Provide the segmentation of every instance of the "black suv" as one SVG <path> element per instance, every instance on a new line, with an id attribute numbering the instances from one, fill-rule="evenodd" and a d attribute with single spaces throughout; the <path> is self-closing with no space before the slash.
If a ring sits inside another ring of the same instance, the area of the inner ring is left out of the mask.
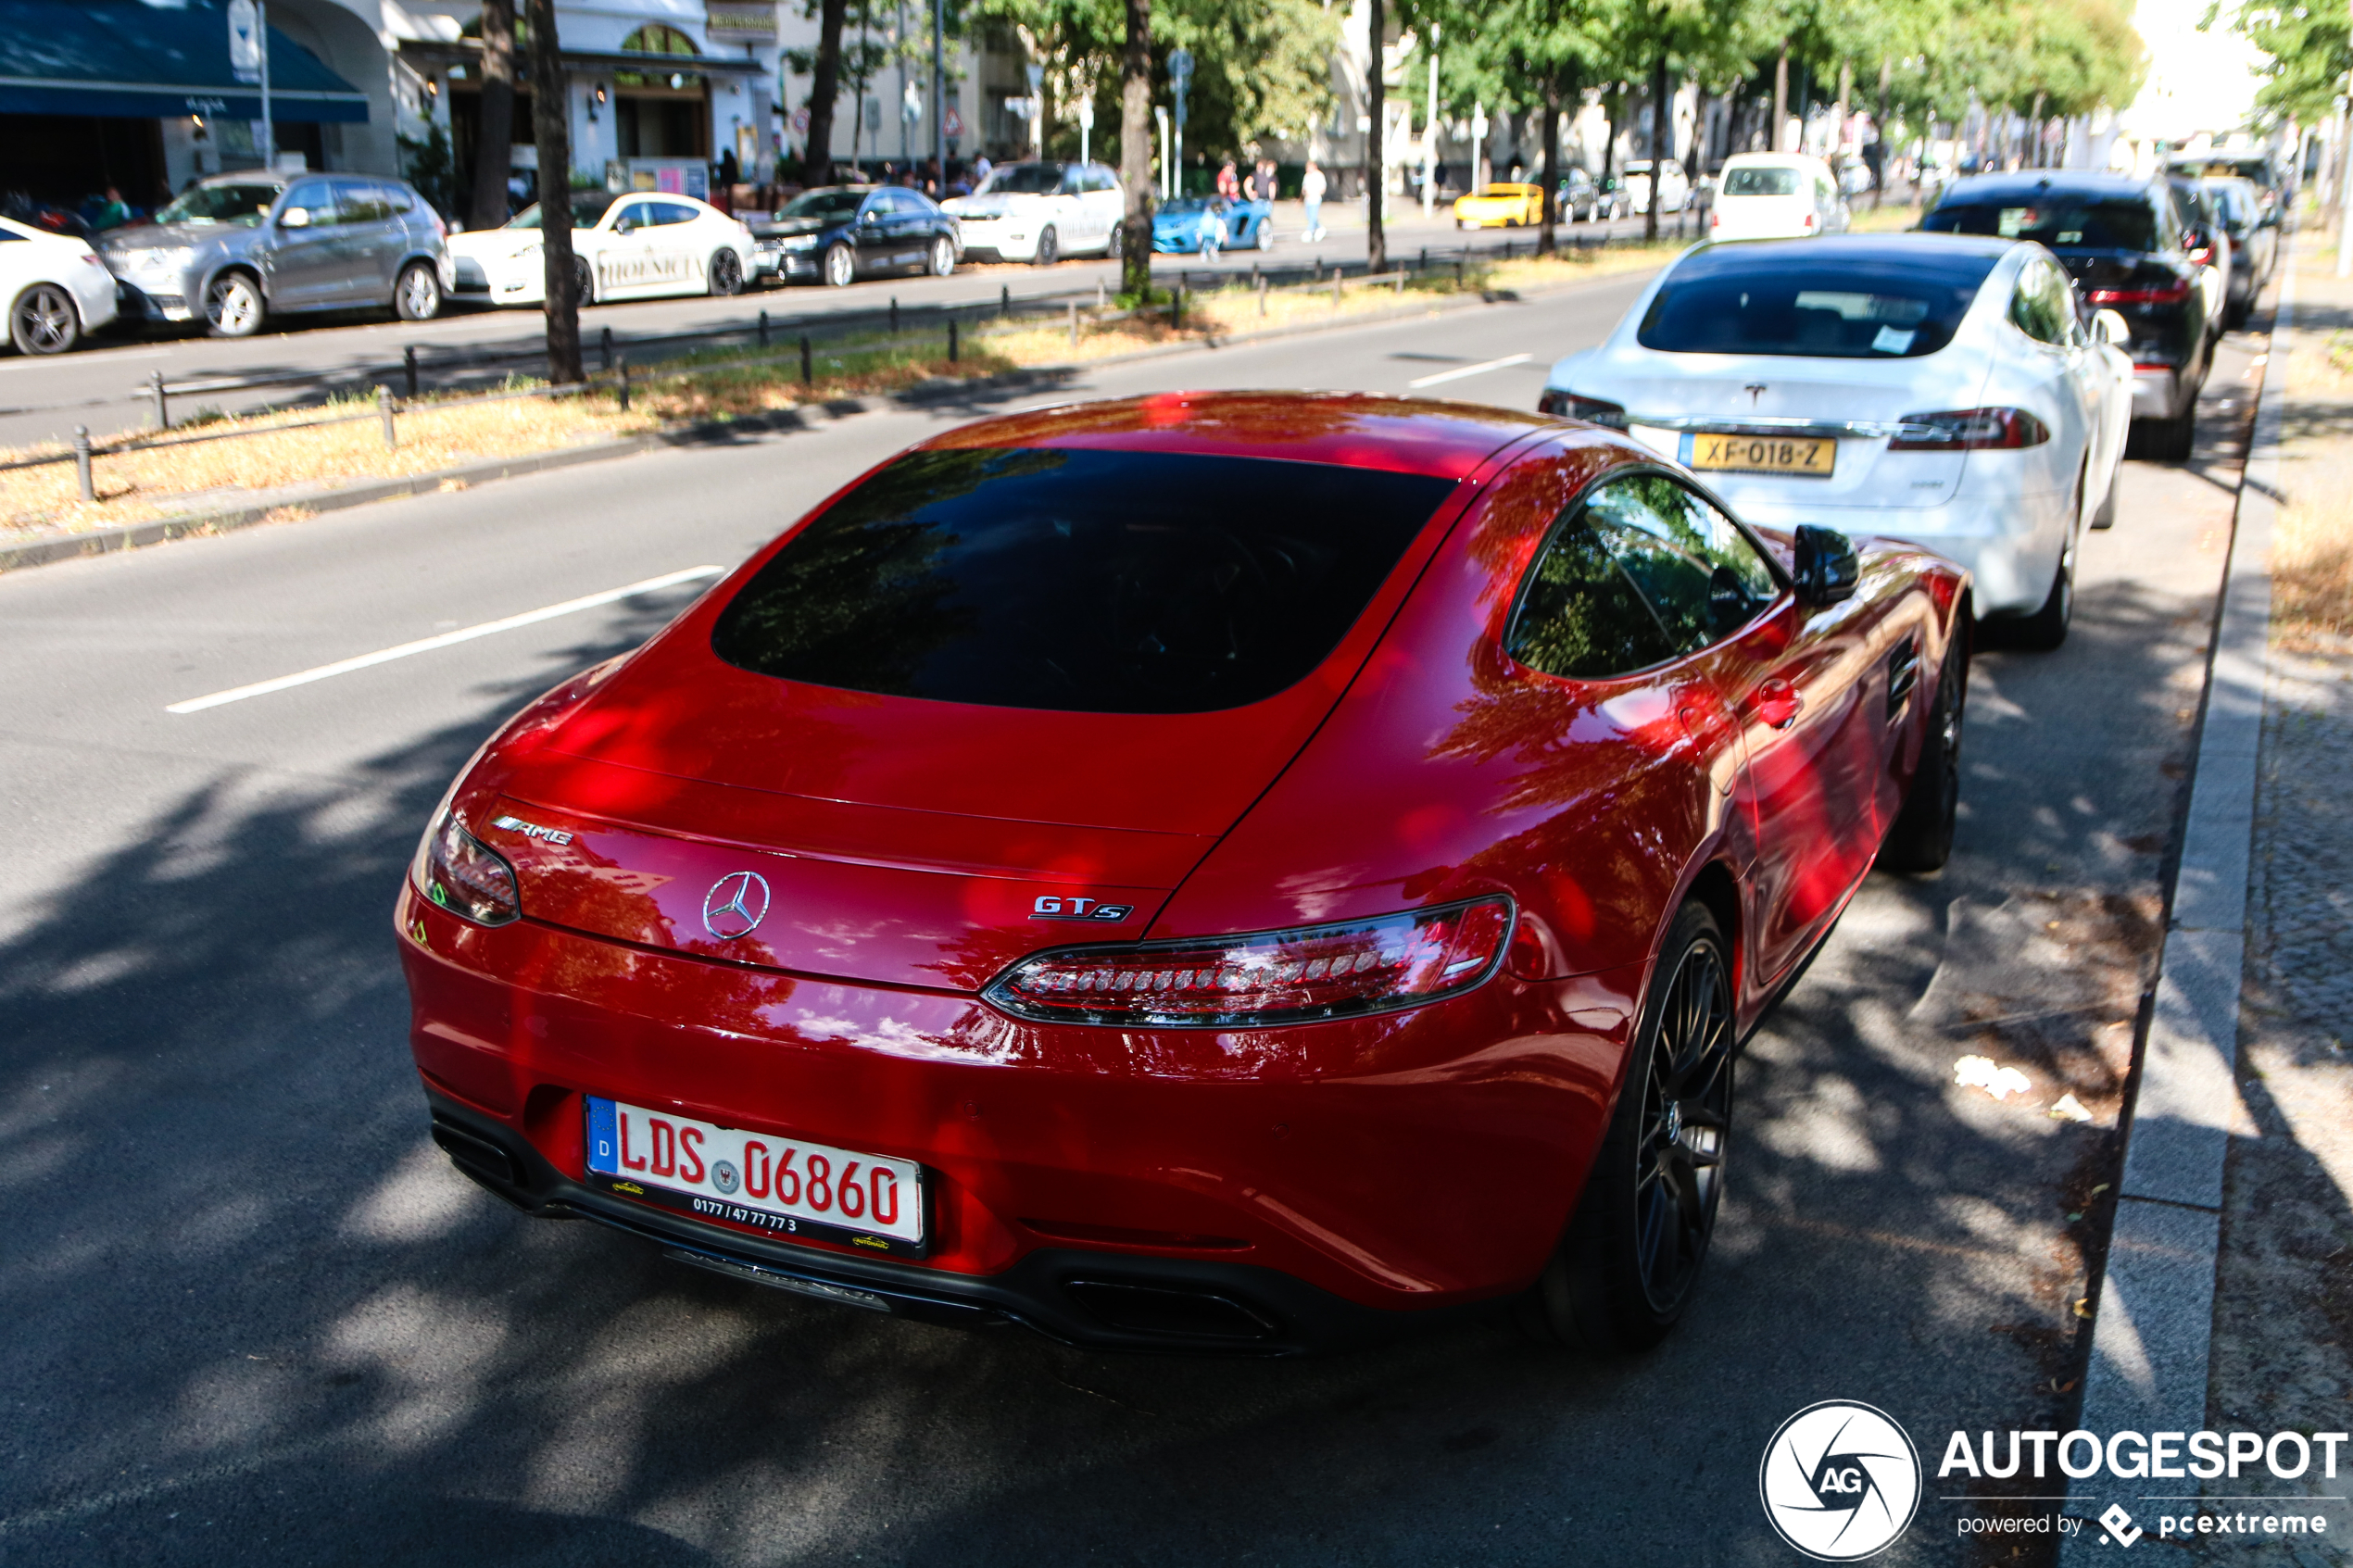
<path id="1" fill-rule="evenodd" d="M 2190 454 L 2197 395 L 2210 368 L 2213 338 L 2205 287 L 2168 180 L 2067 171 L 2027 172 L 1974 177 L 1955 182 L 1919 225 L 1924 230 L 2037 241 L 2058 256 L 2076 284 L 2082 310 L 2113 309 L 2127 321 L 2135 376 L 2133 412 L 2154 457 L 2179 461 Z"/>

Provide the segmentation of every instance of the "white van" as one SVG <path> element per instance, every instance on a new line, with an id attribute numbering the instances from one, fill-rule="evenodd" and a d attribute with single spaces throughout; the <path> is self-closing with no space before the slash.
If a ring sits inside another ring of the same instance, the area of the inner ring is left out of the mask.
<path id="1" fill-rule="evenodd" d="M 1804 154 L 1736 154 L 1724 163 L 1710 211 L 1708 238 L 1715 240 L 1806 237 L 1843 232 L 1848 227 L 1848 206 L 1830 168 L 1821 160 Z"/>

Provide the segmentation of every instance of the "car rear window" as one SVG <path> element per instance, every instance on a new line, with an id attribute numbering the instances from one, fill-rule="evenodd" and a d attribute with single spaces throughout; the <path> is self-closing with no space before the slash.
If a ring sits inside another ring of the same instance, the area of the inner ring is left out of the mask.
<path id="1" fill-rule="evenodd" d="M 1801 193 L 1801 177 L 1798 170 L 1785 167 L 1745 167 L 1729 170 L 1724 177 L 1723 194 L 1730 196 L 1788 196 Z"/>
<path id="2" fill-rule="evenodd" d="M 1265 699 L 1302 679 L 1332 651 L 1453 485 L 1443 478 L 1259 458 L 1037 447 L 911 452 L 883 469 L 802 529 L 745 585 L 715 622 L 712 648 L 727 663 L 780 678 L 869 693 L 1012 708 L 1122 713 L 1197 713 Z"/>
<path id="3" fill-rule="evenodd" d="M 1655 297 L 1637 332 L 1642 346 L 1658 351 L 1845 358 L 1912 358 L 1934 353 L 1949 342 L 1997 257 L 1973 254 L 1857 257 L 1850 260 L 1820 256 L 1818 241 L 1711 247 L 1677 267 Z"/>
<path id="4" fill-rule="evenodd" d="M 1925 231 L 1991 236 L 2039 243 L 2054 250 L 2098 250 L 2145 252 L 2156 249 L 2157 221 L 2152 205 L 2140 195 L 2086 199 L 2055 195 L 2032 201 L 2020 197 L 1941 206 L 1923 218 L 1920 226 Z"/>

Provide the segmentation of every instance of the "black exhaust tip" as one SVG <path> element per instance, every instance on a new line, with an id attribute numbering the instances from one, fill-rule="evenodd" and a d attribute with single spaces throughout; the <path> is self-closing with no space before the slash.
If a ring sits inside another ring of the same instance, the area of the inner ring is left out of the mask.
<path id="1" fill-rule="evenodd" d="M 500 1145 L 435 1117 L 431 1129 L 433 1138 L 462 1171 L 474 1177 L 505 1187 L 518 1187 L 522 1185 L 521 1172 L 513 1156 Z"/>
<path id="2" fill-rule="evenodd" d="M 1280 1326 L 1262 1310 L 1230 1296 L 1208 1289 L 1075 1277 L 1064 1282 L 1063 1290 L 1088 1313 L 1110 1327 L 1132 1333 L 1200 1341 L 1247 1343 L 1271 1339 Z"/>

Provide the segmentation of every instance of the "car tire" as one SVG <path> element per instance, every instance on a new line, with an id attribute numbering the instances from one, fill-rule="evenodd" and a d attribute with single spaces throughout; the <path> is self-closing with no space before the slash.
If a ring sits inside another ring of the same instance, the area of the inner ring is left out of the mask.
<path id="1" fill-rule="evenodd" d="M 1269 252 L 1274 248 L 1275 236 L 1270 214 L 1258 220 L 1254 240 L 1255 248 L 1261 252 Z"/>
<path id="2" fill-rule="evenodd" d="M 575 304 L 580 307 L 597 303 L 594 270 L 586 258 L 576 254 L 573 257 L 573 268 Z"/>
<path id="3" fill-rule="evenodd" d="M 2074 593 L 2074 551 L 2070 548 L 2064 550 L 2049 593 L 2040 609 L 2011 623 L 2007 642 L 2026 651 L 2051 652 L 2064 645 L 2071 621 Z"/>
<path id="4" fill-rule="evenodd" d="M 1694 899 L 1678 910 L 1662 947 L 1618 1098 L 1574 1217 L 1539 1280 L 1521 1304 L 1521 1323 L 1538 1337 L 1604 1356 L 1645 1349 L 1664 1339 L 1693 1298 L 1719 1205 L 1731 1110 L 1736 1038 L 1728 945 L 1712 911 Z"/>
<path id="5" fill-rule="evenodd" d="M 1034 257 L 1035 265 L 1041 267 L 1051 267 L 1059 261 L 1059 246 L 1057 232 L 1053 226 L 1050 225 L 1041 231 L 1038 237 Z"/>
<path id="6" fill-rule="evenodd" d="M 1882 868 L 1901 873 L 1920 874 L 1940 871 L 1950 858 L 1959 794 L 1959 765 L 1968 668 L 1965 617 L 1959 620 L 1939 673 L 1932 707 L 1927 717 L 1919 758 L 1903 804 L 1883 842 L 1877 860 Z"/>
<path id="7" fill-rule="evenodd" d="M 37 282 L 21 291 L 10 307 L 8 323 L 9 336 L 19 354 L 31 357 L 63 354 L 75 346 L 82 334 L 79 310 L 69 290 L 53 282 Z"/>
<path id="8" fill-rule="evenodd" d="M 2144 445 L 2147 456 L 2151 460 L 2172 463 L 2186 462 L 2195 449 L 2196 399 L 2194 395 L 2180 414 L 2167 420 L 2146 421 Z"/>
<path id="9" fill-rule="evenodd" d="M 722 247 L 710 257 L 706 270 L 707 285 L 710 295 L 723 297 L 733 296 L 744 292 L 745 277 L 739 255 L 731 247 Z"/>
<path id="10" fill-rule="evenodd" d="M 824 251 L 822 263 L 822 276 L 827 285 L 833 287 L 846 287 L 855 281 L 856 261 L 854 253 L 848 245 L 837 241 Z"/>
<path id="11" fill-rule="evenodd" d="M 397 319 L 409 321 L 432 320 L 440 313 L 443 298 L 437 272 L 431 263 L 417 261 L 403 269 L 395 285 L 393 307 Z"/>
<path id="12" fill-rule="evenodd" d="M 951 275 L 957 263 L 953 242 L 946 235 L 937 235 L 930 247 L 927 270 L 931 276 L 944 278 Z"/>
<path id="13" fill-rule="evenodd" d="M 2110 475 L 2108 486 L 2101 505 L 2087 524 L 2094 531 L 2105 531 L 2112 528 L 2115 523 L 2121 469 L 2120 462 Z"/>
<path id="14" fill-rule="evenodd" d="M 217 276 L 207 287 L 204 298 L 205 318 L 211 335 L 226 338 L 245 338 L 258 332 L 267 316 L 267 307 L 258 282 L 249 273 L 232 271 Z"/>

